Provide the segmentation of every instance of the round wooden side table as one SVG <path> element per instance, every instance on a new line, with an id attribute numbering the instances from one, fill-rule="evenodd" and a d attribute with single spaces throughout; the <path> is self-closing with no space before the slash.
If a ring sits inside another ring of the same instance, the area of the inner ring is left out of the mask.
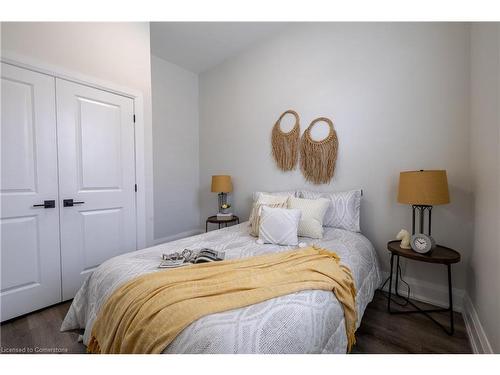
<path id="1" fill-rule="evenodd" d="M 235 223 L 239 224 L 239 217 L 235 215 L 231 216 L 233 217 L 229 219 L 218 219 L 216 215 L 212 216 L 211 216 L 206 219 L 206 232 L 208 232 L 208 224 L 211 223 L 218 224 L 218 229 L 221 229 L 221 224 L 223 228 L 227 227 L 228 222 L 229 223 Z"/>
<path id="2" fill-rule="evenodd" d="M 428 253 L 424 254 L 417 253 L 411 249 L 404 249 L 400 247 L 401 240 L 394 240 L 387 243 L 387 248 L 391 253 L 391 263 L 389 281 L 389 287 L 388 310 L 390 314 L 422 313 L 443 329 L 449 335 L 454 335 L 454 329 L 453 310 L 452 289 L 451 265 L 460 261 L 461 259 L 460 253 L 447 247 L 438 245 Z M 417 310 L 401 311 L 395 311 L 391 310 L 392 285 L 394 265 L 394 258 L 397 257 L 395 287 L 395 295 L 404 298 L 404 296 L 399 295 L 398 288 L 399 279 L 398 274 L 399 263 L 400 257 L 427 263 L 442 264 L 447 266 L 448 282 L 449 308 L 427 309 L 422 309 L 409 300 L 407 301 Z M 431 316 L 429 313 L 438 312 L 444 312 L 442 311 L 450 312 L 450 328 L 449 330 Z"/>

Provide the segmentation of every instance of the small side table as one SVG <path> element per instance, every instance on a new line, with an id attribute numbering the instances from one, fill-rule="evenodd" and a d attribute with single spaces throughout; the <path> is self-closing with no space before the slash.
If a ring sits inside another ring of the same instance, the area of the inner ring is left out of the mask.
<path id="1" fill-rule="evenodd" d="M 232 218 L 222 220 L 218 219 L 216 215 L 212 216 L 211 216 L 206 219 L 206 232 L 208 232 L 208 224 L 211 223 L 218 224 L 218 229 L 221 229 L 221 224 L 223 228 L 227 227 L 228 222 L 229 223 L 235 223 L 239 224 L 239 217 L 235 215 L 232 216 Z"/>
<path id="2" fill-rule="evenodd" d="M 416 252 L 411 249 L 404 249 L 400 247 L 401 241 L 396 240 L 388 242 L 387 247 L 391 254 L 391 269 L 389 279 L 389 287 L 388 312 L 392 314 L 422 313 L 443 329 L 449 335 L 454 335 L 453 307 L 452 292 L 451 265 L 459 262 L 461 258 L 460 253 L 452 249 L 438 245 L 427 254 L 421 254 Z M 399 263 L 400 257 L 422 262 L 438 264 L 442 264 L 447 266 L 448 282 L 449 304 L 449 308 L 427 309 L 422 309 L 409 300 L 407 301 L 417 310 L 401 311 L 395 311 L 391 310 L 392 289 L 392 284 L 394 264 L 394 257 L 397 258 L 395 287 L 395 295 L 404 298 L 404 296 L 399 295 L 398 288 L 399 279 L 398 274 Z M 446 311 L 450 313 L 450 331 L 431 316 L 429 313 L 438 312 L 442 312 Z"/>

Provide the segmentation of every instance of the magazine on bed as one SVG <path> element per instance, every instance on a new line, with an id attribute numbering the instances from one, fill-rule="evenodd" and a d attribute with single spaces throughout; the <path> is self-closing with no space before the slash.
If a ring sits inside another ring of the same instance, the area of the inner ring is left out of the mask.
<path id="1" fill-rule="evenodd" d="M 162 257 L 163 260 L 158 267 L 161 268 L 171 268 L 180 267 L 192 264 L 219 261 L 224 260 L 226 254 L 212 249 L 205 248 L 196 250 L 185 249 L 180 253 L 176 252 L 172 254 L 163 254 Z"/>

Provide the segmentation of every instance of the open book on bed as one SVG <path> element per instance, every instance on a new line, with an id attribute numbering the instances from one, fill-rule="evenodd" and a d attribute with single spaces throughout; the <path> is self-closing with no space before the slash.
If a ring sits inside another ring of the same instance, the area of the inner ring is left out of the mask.
<path id="1" fill-rule="evenodd" d="M 192 264 L 203 263 L 207 262 L 220 261 L 225 259 L 225 253 L 210 249 L 206 248 L 196 250 L 185 249 L 180 253 L 176 252 L 171 254 L 163 254 L 162 257 L 163 261 L 160 263 L 159 268 L 172 268 L 184 266 Z"/>

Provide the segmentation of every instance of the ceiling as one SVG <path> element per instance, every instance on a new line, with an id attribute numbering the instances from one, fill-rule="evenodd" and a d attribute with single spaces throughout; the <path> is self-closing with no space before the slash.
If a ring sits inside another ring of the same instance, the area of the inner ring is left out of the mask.
<path id="1" fill-rule="evenodd" d="M 157 56 L 198 74 L 219 64 L 228 58 L 236 55 L 249 46 L 270 35 L 279 31 L 288 25 L 287 23 L 271 22 L 151 22 L 151 53 Z"/>

